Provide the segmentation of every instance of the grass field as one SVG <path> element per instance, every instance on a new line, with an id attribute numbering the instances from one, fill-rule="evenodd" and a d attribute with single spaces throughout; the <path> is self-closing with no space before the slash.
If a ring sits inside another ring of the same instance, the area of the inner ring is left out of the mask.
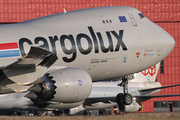
<path id="1" fill-rule="evenodd" d="M 46 116 L 48 117 L 35 117 L 31 116 L 27 117 L 11 116 L 0 116 L 0 120 L 180 120 L 180 114 L 178 113 L 135 113 L 131 114 L 116 115 L 102 116 L 66 116 L 52 117 Z"/>

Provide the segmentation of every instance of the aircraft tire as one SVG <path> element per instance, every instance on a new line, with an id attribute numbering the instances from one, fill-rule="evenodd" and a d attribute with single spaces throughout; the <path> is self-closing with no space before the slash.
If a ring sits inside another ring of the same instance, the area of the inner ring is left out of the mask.
<path id="1" fill-rule="evenodd" d="M 129 105 L 133 102 L 132 101 L 133 98 L 131 94 L 127 93 L 128 94 L 124 94 L 123 101 L 123 102 L 125 105 Z"/>
<path id="2" fill-rule="evenodd" d="M 123 95 L 124 97 L 123 93 L 119 93 L 116 97 L 116 101 L 118 105 L 123 105 Z"/>

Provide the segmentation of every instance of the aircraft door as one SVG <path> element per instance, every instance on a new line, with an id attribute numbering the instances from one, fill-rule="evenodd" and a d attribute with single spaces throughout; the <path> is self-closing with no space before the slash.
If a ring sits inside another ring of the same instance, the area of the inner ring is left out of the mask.
<path id="1" fill-rule="evenodd" d="M 129 13 L 130 18 L 134 26 L 137 26 L 137 23 L 134 18 L 132 13 Z"/>
<path id="2" fill-rule="evenodd" d="M 97 68 L 97 65 L 99 61 L 98 59 L 92 59 L 89 67 L 88 72 L 91 76 L 94 76 Z M 91 78 L 94 79 L 96 78 Z"/>
<path id="3" fill-rule="evenodd" d="M 155 46 L 155 48 L 157 55 L 156 53 L 156 58 L 153 60 L 156 60 L 163 55 L 162 52 L 162 47 L 160 46 Z"/>
<path id="4" fill-rule="evenodd" d="M 107 79 L 111 77 L 111 76 L 114 72 L 115 65 L 116 63 L 116 59 L 114 58 L 108 58 L 104 59 L 99 59 L 97 64 L 96 73 L 95 71 L 94 76 L 96 76 L 96 79 Z"/>

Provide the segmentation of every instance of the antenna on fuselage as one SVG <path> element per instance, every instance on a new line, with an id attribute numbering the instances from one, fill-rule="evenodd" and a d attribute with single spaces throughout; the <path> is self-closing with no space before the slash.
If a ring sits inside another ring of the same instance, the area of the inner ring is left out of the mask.
<path id="1" fill-rule="evenodd" d="M 66 8 L 63 8 L 64 12 L 64 15 L 67 11 L 64 9 Z"/>

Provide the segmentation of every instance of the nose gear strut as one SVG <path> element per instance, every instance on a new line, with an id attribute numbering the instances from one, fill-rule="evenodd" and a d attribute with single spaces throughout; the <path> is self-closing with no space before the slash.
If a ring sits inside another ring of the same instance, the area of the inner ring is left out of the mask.
<path id="1" fill-rule="evenodd" d="M 133 97 L 132 96 L 129 92 L 128 94 L 128 81 L 127 77 L 123 77 L 122 80 L 123 81 L 119 84 L 118 85 L 118 86 L 123 87 L 123 93 L 119 93 L 116 97 L 116 101 L 118 104 L 119 105 L 130 105 L 132 102 Z"/>

